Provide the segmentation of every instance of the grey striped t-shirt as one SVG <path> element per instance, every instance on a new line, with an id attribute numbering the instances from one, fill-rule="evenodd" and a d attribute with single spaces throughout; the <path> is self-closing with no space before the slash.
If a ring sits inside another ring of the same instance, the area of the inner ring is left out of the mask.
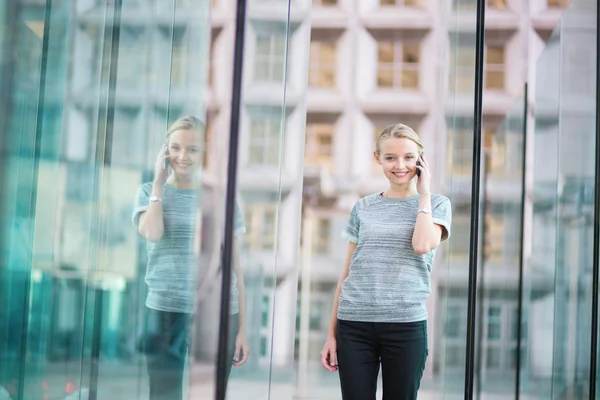
<path id="1" fill-rule="evenodd" d="M 415 254 L 412 245 L 412 237 L 419 207 L 420 196 L 405 198 L 385 198 L 379 193 L 363 197 L 354 204 L 343 236 L 357 245 L 351 260 L 348 277 L 343 281 L 338 308 L 338 318 L 342 320 L 368 322 L 413 322 L 427 319 L 426 301 L 430 293 L 430 276 L 436 249 L 422 255 Z M 434 194 L 431 198 L 433 222 L 443 227 L 442 241 L 450 237 L 451 215 L 451 201 L 446 197 Z"/>
<path id="2" fill-rule="evenodd" d="M 195 291 L 197 260 L 194 249 L 196 215 L 200 199 L 200 192 L 196 190 L 189 190 L 179 189 L 164 183 L 162 201 L 164 232 L 160 241 L 156 243 L 147 242 L 148 261 L 146 275 L 146 282 L 148 286 L 148 295 L 146 301 L 146 307 L 161 311 L 188 313 L 192 312 Z M 139 187 L 133 215 L 134 226 L 138 226 L 141 214 L 147 210 L 152 187 L 152 183 L 144 183 Z M 238 305 L 239 295 L 236 276 L 232 274 L 230 309 L 231 314 L 238 313 Z M 246 232 L 246 230 L 239 207 L 236 202 L 234 235 L 238 236 Z"/>

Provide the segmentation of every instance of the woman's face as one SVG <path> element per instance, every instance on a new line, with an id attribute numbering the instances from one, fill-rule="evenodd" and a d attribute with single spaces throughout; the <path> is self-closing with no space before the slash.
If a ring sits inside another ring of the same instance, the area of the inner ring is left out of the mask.
<path id="1" fill-rule="evenodd" d="M 419 149 L 416 143 L 410 139 L 402 138 L 391 138 L 384 139 L 380 146 L 380 154 L 375 153 L 376 160 L 382 165 L 383 171 L 390 183 L 399 185 L 406 184 L 412 180 L 416 174 L 416 163 L 418 159 Z"/>
<path id="2" fill-rule="evenodd" d="M 192 175 L 200 162 L 200 156 L 199 136 L 197 132 L 193 130 L 178 130 L 169 135 L 168 146 L 170 164 L 171 168 L 177 173 L 183 175 Z"/>

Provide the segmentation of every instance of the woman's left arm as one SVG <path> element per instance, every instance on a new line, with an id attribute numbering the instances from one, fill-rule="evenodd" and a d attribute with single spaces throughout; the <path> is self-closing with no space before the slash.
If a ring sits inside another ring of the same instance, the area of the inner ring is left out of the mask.
<path id="1" fill-rule="evenodd" d="M 416 253 L 422 255 L 438 247 L 441 241 L 443 231 L 441 226 L 434 223 L 431 211 L 431 194 L 421 194 L 419 204 L 419 211 L 417 215 L 412 241 L 413 248 Z"/>
<path id="2" fill-rule="evenodd" d="M 420 171 L 420 175 L 418 178 L 417 189 L 420 195 L 418 214 L 417 214 L 412 241 L 414 252 L 420 255 L 425 254 L 438 247 L 441 241 L 443 231 L 441 226 L 433 222 L 430 186 L 431 176 L 429 167 L 423 155 L 419 157 L 420 165 L 416 166 Z"/>

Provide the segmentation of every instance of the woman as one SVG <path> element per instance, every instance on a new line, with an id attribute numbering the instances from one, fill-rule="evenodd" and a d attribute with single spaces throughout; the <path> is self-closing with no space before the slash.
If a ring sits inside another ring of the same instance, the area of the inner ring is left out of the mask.
<path id="1" fill-rule="evenodd" d="M 161 149 L 156 162 L 153 182 L 144 183 L 139 187 L 133 218 L 139 232 L 147 241 L 148 262 L 146 276 L 148 291 L 146 302 L 147 312 L 144 350 L 147 356 L 147 364 L 150 386 L 150 399 L 182 399 L 182 381 L 187 350 L 187 339 L 194 298 L 197 259 L 194 250 L 196 216 L 200 199 L 199 186 L 194 179 L 201 162 L 200 141 L 204 125 L 195 117 L 183 117 L 172 124 L 166 135 L 166 145 Z M 234 269 L 230 311 L 233 327 L 238 326 L 237 333 L 230 341 L 232 352 L 233 365 L 239 366 L 245 363 L 249 352 L 245 333 L 244 292 L 243 279 L 238 267 Z M 239 211 L 236 207 L 236 219 L 233 233 L 237 236 L 246 231 Z M 152 320 L 156 326 L 155 335 L 148 334 Z"/>
<path id="2" fill-rule="evenodd" d="M 375 400 L 378 374 L 381 365 L 383 382 L 383 398 L 387 400 L 403 400 L 416 399 L 428 353 L 427 338 L 427 311 L 425 303 L 430 293 L 430 275 L 436 250 L 440 243 L 450 236 L 451 206 L 448 198 L 430 192 L 431 172 L 423 154 L 423 145 L 418 135 L 409 126 L 398 124 L 385 128 L 378 138 L 374 155 L 389 183 L 387 191 L 366 196 L 355 203 L 343 235 L 349 242 L 346 264 L 336 291 L 328 338 L 321 353 L 322 366 L 331 371 L 339 370 L 343 400 Z"/>

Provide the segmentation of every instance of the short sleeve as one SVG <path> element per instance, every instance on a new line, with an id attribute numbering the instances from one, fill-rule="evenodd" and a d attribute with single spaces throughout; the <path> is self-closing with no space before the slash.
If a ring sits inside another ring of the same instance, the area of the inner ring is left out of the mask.
<path id="1" fill-rule="evenodd" d="M 147 185 L 140 185 L 137 192 L 134 208 L 133 212 L 132 219 L 133 224 L 137 227 L 139 225 L 139 221 L 142 213 L 144 213 L 148 208 L 150 193 Z"/>
<path id="2" fill-rule="evenodd" d="M 245 234 L 247 230 L 244 223 L 243 215 L 239 206 L 239 205 L 236 200 L 235 204 L 234 213 L 234 237 L 236 237 Z"/>
<path id="3" fill-rule="evenodd" d="M 445 197 L 442 197 L 438 204 L 433 208 L 432 213 L 432 218 L 434 223 L 441 226 L 443 230 L 441 240 L 444 241 L 450 237 L 451 233 L 451 226 L 452 214 L 451 203 L 449 199 Z"/>
<path id="4" fill-rule="evenodd" d="M 357 244 L 359 243 L 359 239 L 360 221 L 358 213 L 358 204 L 355 204 L 352 209 L 349 218 L 347 222 L 346 227 L 342 234 L 342 237 L 350 242 Z"/>

